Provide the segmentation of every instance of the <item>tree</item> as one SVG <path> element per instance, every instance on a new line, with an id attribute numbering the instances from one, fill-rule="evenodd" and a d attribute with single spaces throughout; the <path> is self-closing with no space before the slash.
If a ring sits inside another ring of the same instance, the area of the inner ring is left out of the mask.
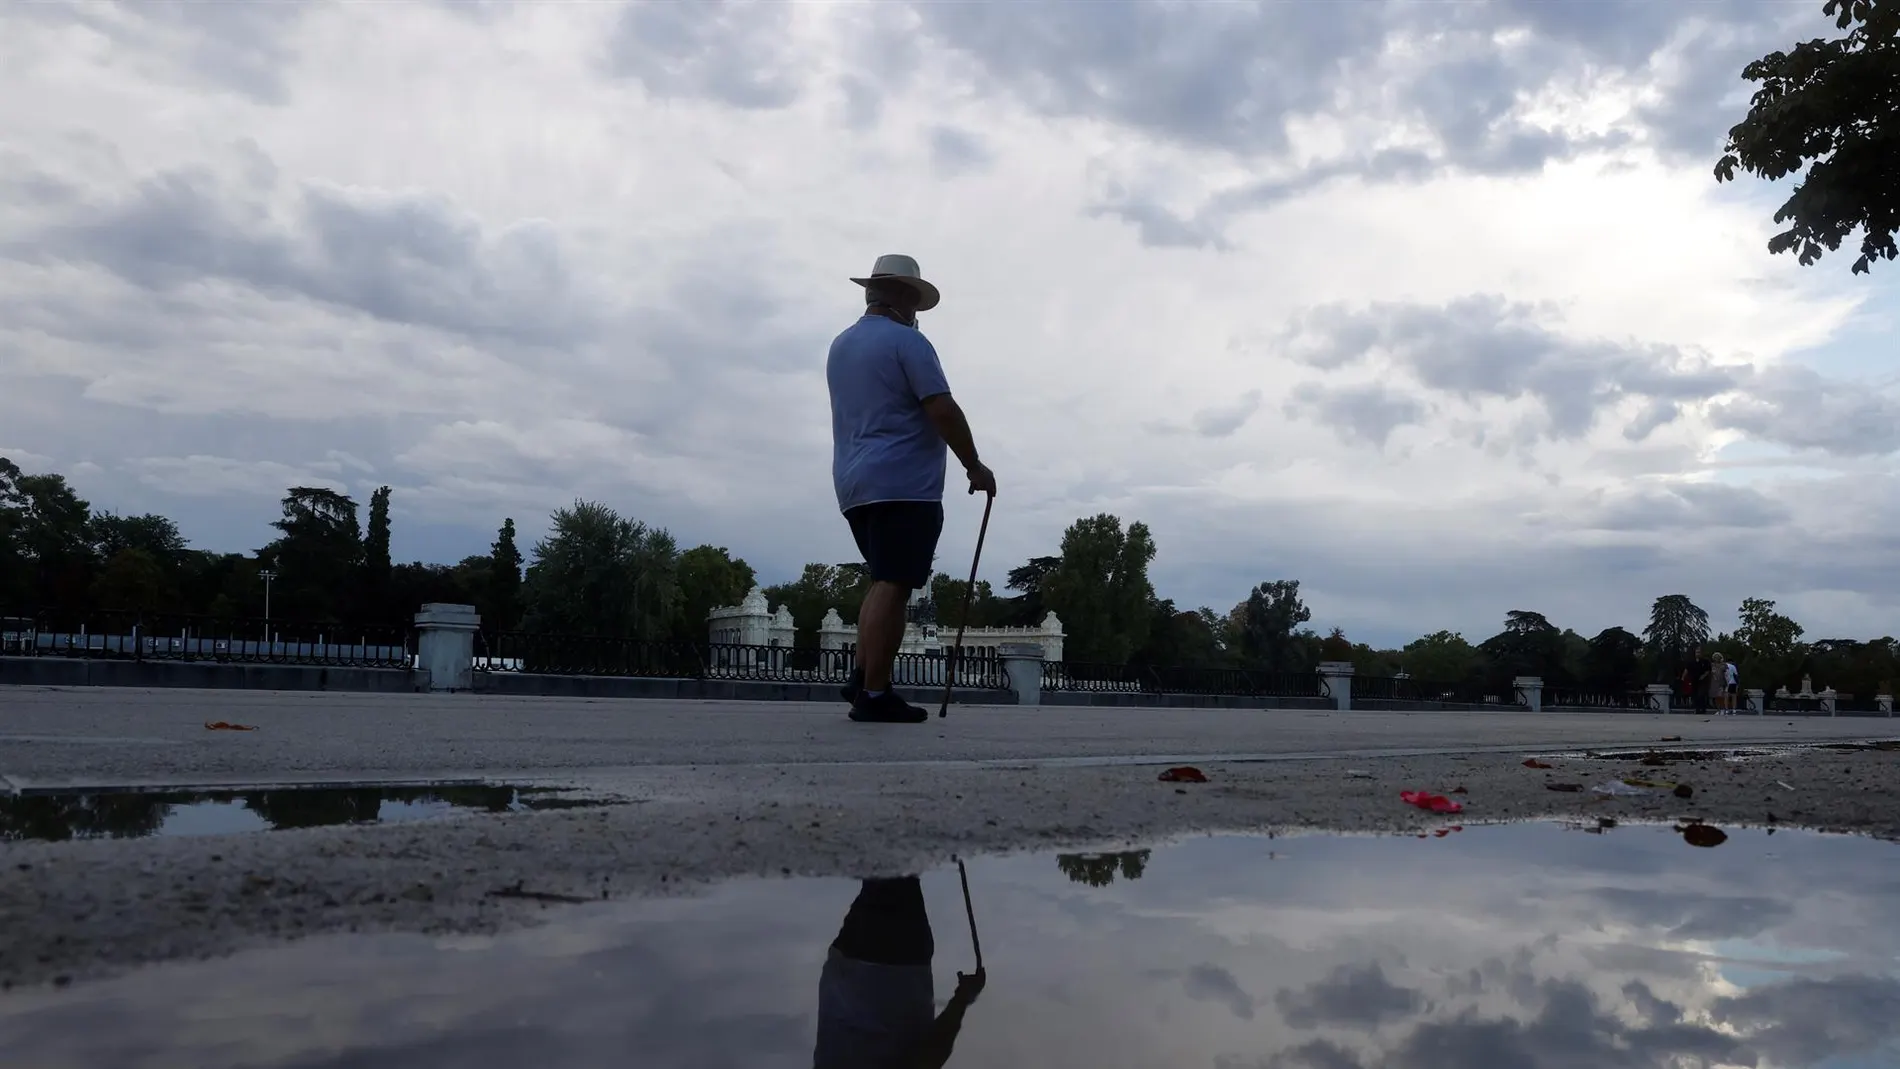
<path id="1" fill-rule="evenodd" d="M 1474 673 L 1478 664 L 1477 650 L 1458 633 L 1441 630 L 1413 640 L 1401 650 L 1400 666 L 1410 676 L 1432 682 L 1455 683 L 1463 682 Z"/>
<path id="2" fill-rule="evenodd" d="M 1516 676 L 1539 676 L 1548 684 L 1560 684 L 1568 681 L 1563 634 L 1540 613 L 1523 610 L 1510 610 L 1501 633 L 1479 644 L 1479 652 L 1484 655 L 1488 687 L 1507 688 Z"/>
<path id="3" fill-rule="evenodd" d="M 95 558 L 91 538 L 90 507 L 59 474 L 26 474 L 10 460 L 0 456 L 0 551 L 8 555 L 0 560 L 0 597 L 35 608 L 78 609 L 86 603 Z"/>
<path id="4" fill-rule="evenodd" d="M 1047 611 L 1042 598 L 1042 585 L 1061 563 L 1060 556 L 1033 557 L 1025 564 L 1010 571 L 1006 578 L 1006 589 L 1018 591 L 1017 597 L 1008 599 L 1004 614 L 1004 623 L 1016 626 L 1034 626 L 1040 623 Z"/>
<path id="5" fill-rule="evenodd" d="M 1323 660 L 1334 662 L 1351 662 L 1354 650 L 1353 645 L 1340 628 L 1334 627 L 1320 645 L 1320 654 Z"/>
<path id="6" fill-rule="evenodd" d="M 1692 651 L 1709 639 L 1708 615 L 1685 595 L 1677 594 L 1660 597 L 1653 603 L 1650 622 L 1643 632 L 1646 645 L 1656 658 L 1655 667 L 1664 680 L 1673 682 L 1687 662 Z"/>
<path id="7" fill-rule="evenodd" d="M 1147 642 L 1133 656 L 1134 663 L 1167 667 L 1212 667 L 1221 663 L 1225 653 L 1220 618 L 1207 608 L 1189 611 L 1179 610 L 1171 599 L 1159 599 L 1153 603 Z"/>
<path id="8" fill-rule="evenodd" d="M 283 535 L 260 553 L 278 572 L 273 591 L 274 617 L 333 622 L 358 587 L 363 548 L 356 501 L 340 492 L 320 487 L 292 487 L 282 500 L 282 517 L 272 524 Z"/>
<path id="9" fill-rule="evenodd" d="M 732 556 L 727 548 L 701 544 L 682 553 L 679 562 L 680 608 L 673 631 L 677 640 L 691 642 L 706 642 L 708 637 L 708 617 L 712 608 L 738 605 L 756 582 L 754 569 L 744 560 Z"/>
<path id="10" fill-rule="evenodd" d="M 1151 849 L 1141 849 L 1121 852 L 1090 854 L 1059 854 L 1056 859 L 1059 868 L 1071 881 L 1098 888 L 1111 885 L 1119 874 L 1122 879 L 1133 880 L 1141 878 L 1151 855 Z"/>
<path id="11" fill-rule="evenodd" d="M 1299 580 L 1277 580 L 1258 584 L 1230 615 L 1239 639 L 1239 648 L 1247 667 L 1276 672 L 1296 671 L 1305 668 L 1295 633 L 1296 628 L 1311 619 L 1311 613 L 1299 597 Z"/>
<path id="12" fill-rule="evenodd" d="M 519 625 L 521 612 L 522 555 L 517 547 L 514 520 L 505 518 L 489 555 L 490 572 L 487 585 L 488 603 L 483 612 L 484 619 L 492 629 L 509 630 Z"/>
<path id="13" fill-rule="evenodd" d="M 1737 670 L 1747 678 L 1743 685 L 1771 691 L 1780 685 L 1796 685 L 1806 653 L 1800 639 L 1805 631 L 1800 624 L 1776 611 L 1776 603 L 1770 599 L 1746 598 L 1738 610 L 1740 624 L 1733 637 L 1743 650 Z"/>
<path id="14" fill-rule="evenodd" d="M 868 575 L 861 565 L 830 565 L 808 562 L 797 580 L 765 588 L 763 592 L 770 607 L 786 606 L 792 614 L 796 627 L 794 645 L 799 648 L 815 648 L 818 644 L 817 631 L 827 610 L 835 607 L 846 624 L 853 623 L 869 586 Z"/>
<path id="15" fill-rule="evenodd" d="M 363 542 L 361 576 L 358 597 L 367 618 L 382 619 L 392 612 L 414 611 L 413 607 L 400 610 L 390 604 L 391 550 L 390 487 L 382 486 L 372 493 L 368 526 Z"/>
<path id="16" fill-rule="evenodd" d="M 579 501 L 552 514 L 549 534 L 534 546 L 535 559 L 526 572 L 523 591 L 528 627 L 535 631 L 645 639 L 666 635 L 678 608 L 677 546 L 669 533 L 623 517 L 603 504 Z"/>
<path id="17" fill-rule="evenodd" d="M 1107 513 L 1076 521 L 1064 532 L 1059 562 L 1043 579 L 1038 588 L 1046 608 L 1057 613 L 1065 628 L 1064 658 L 1085 663 L 1124 664 L 1148 637 L 1154 592 L 1146 572 L 1157 551 L 1147 526 L 1137 521 L 1130 523 L 1124 533 L 1120 519 Z"/>
<path id="18" fill-rule="evenodd" d="M 106 561 L 92 585 L 94 603 L 106 608 L 143 612 L 154 612 L 173 602 L 176 596 L 175 589 L 165 568 L 145 549 L 127 548 L 116 552 Z"/>
<path id="19" fill-rule="evenodd" d="M 963 624 L 963 609 L 969 586 L 968 580 L 956 578 L 939 572 L 933 578 L 927 590 L 937 626 L 953 629 Z M 998 625 L 1005 615 L 1008 607 L 1004 599 L 996 598 L 988 580 L 978 580 L 975 595 L 970 601 L 969 627 L 989 627 Z"/>
<path id="20" fill-rule="evenodd" d="M 188 543 L 172 520 L 159 514 L 125 516 L 106 512 L 91 516 L 90 534 L 94 550 L 100 560 L 108 560 L 121 551 L 131 549 L 141 550 L 162 568 L 176 568 L 188 550 Z"/>
<path id="21" fill-rule="evenodd" d="M 1774 218 L 1775 223 L 1788 225 L 1767 244 L 1770 254 L 1797 251 L 1801 265 L 1811 265 L 1859 228 L 1864 236 L 1852 273 L 1868 273 L 1874 260 L 1900 257 L 1893 235 L 1900 226 L 1900 4 L 1890 0 L 1827 0 L 1823 9 L 1847 35 L 1837 40 L 1811 40 L 1752 62 L 1741 73 L 1745 80 L 1760 83 L 1747 116 L 1729 131 L 1725 152 L 1714 168 L 1717 182 L 1733 181 L 1737 167 L 1771 182 L 1808 168 Z"/>
<path id="22" fill-rule="evenodd" d="M 1640 659 L 1642 640 L 1622 627 L 1610 627 L 1590 639 L 1583 663 L 1582 680 L 1585 685 L 1600 691 L 1617 692 L 1638 688 L 1641 682 Z"/>

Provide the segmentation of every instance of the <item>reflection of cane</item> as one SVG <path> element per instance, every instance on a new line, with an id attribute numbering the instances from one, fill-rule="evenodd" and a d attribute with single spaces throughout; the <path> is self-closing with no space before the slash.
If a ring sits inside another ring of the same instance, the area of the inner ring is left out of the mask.
<path id="1" fill-rule="evenodd" d="M 966 907 L 966 914 L 969 924 L 976 964 L 978 974 L 984 971 L 982 955 L 970 895 L 966 871 L 963 862 L 959 859 L 955 859 L 958 866 L 961 884 Z"/>

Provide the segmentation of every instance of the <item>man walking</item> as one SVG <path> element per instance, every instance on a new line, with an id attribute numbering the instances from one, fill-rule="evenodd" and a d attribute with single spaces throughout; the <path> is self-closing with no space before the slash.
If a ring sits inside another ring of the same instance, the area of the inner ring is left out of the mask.
<path id="1" fill-rule="evenodd" d="M 901 255 L 879 256 L 869 277 L 851 279 L 865 289 L 866 313 L 832 342 L 826 363 L 834 439 L 833 478 L 838 503 L 866 563 L 871 585 L 858 614 L 857 670 L 846 692 L 854 721 L 923 723 L 929 711 L 906 702 L 891 689 L 891 672 L 904 632 L 909 594 L 929 584 L 942 525 L 947 452 L 954 452 L 967 473 L 970 493 L 996 494 L 995 477 L 979 459 L 965 416 L 952 395 L 934 347 L 918 328 L 916 314 L 939 304 L 938 288 L 923 279 L 915 259 Z"/>

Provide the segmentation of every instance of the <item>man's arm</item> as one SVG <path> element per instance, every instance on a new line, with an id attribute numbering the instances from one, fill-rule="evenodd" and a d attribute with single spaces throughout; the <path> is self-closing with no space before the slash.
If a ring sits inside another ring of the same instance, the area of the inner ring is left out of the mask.
<path id="1" fill-rule="evenodd" d="M 970 480 L 970 492 L 983 491 L 993 496 L 996 491 L 994 476 L 980 460 L 965 414 L 950 393 L 940 393 L 923 400 L 923 408 L 936 430 L 963 465 Z"/>

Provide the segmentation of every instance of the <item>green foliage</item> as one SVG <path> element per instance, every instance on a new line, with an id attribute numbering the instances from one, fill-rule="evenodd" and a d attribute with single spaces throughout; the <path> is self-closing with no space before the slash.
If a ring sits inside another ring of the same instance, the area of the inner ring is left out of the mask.
<path id="1" fill-rule="evenodd" d="M 1674 681 L 1691 659 L 1694 649 L 1709 640 L 1708 614 L 1692 602 L 1685 594 L 1660 596 L 1653 603 L 1649 625 L 1644 630 L 1645 645 L 1653 658 L 1652 669 L 1659 681 Z"/>
<path id="2" fill-rule="evenodd" d="M 756 582 L 754 569 L 744 560 L 732 556 L 727 548 L 701 544 L 680 554 L 679 564 L 680 608 L 674 624 L 675 637 L 681 641 L 703 642 L 707 639 L 709 613 L 713 608 L 738 605 Z"/>
<path id="3" fill-rule="evenodd" d="M 1475 673 L 1479 665 L 1478 651 L 1459 633 L 1441 630 L 1413 640 L 1400 651 L 1400 664 L 1407 674 L 1418 679 L 1447 683 L 1462 682 Z"/>
<path id="4" fill-rule="evenodd" d="M 1601 631 L 1589 641 L 1581 672 L 1582 682 L 1593 689 L 1612 692 L 1640 689 L 1642 682 L 1640 657 L 1643 647 L 1642 639 L 1621 627 L 1613 627 Z"/>
<path id="5" fill-rule="evenodd" d="M 168 571 L 146 549 L 126 548 L 117 551 L 104 564 L 91 586 L 94 603 L 105 608 L 147 612 L 161 610 L 176 599 L 176 590 Z"/>
<path id="6" fill-rule="evenodd" d="M 1151 855 L 1151 850 L 1142 849 L 1122 852 L 1082 854 L 1058 854 L 1057 859 L 1058 868 L 1072 881 L 1094 887 L 1105 887 L 1114 883 L 1118 875 L 1125 880 L 1141 879 Z"/>
<path id="7" fill-rule="evenodd" d="M 1002 623 L 1013 626 L 1034 626 L 1040 623 L 1048 611 L 1042 597 L 1042 587 L 1048 576 L 1054 572 L 1061 563 L 1060 556 L 1033 557 L 1025 564 L 1010 571 L 1006 578 L 1006 588 L 1018 592 L 1017 596 L 1007 600 Z"/>
<path id="8" fill-rule="evenodd" d="M 1809 40 L 1786 52 L 1777 51 L 1747 65 L 1741 77 L 1759 84 L 1747 116 L 1729 131 L 1725 152 L 1714 168 L 1717 182 L 1733 181 L 1737 167 L 1771 182 L 1807 169 L 1774 217 L 1775 223 L 1788 225 L 1767 244 L 1771 255 L 1797 250 L 1801 265 L 1811 265 L 1858 229 L 1864 234 L 1853 273 L 1868 273 L 1874 260 L 1900 257 L 1894 236 L 1900 222 L 1900 52 L 1900 4 L 1890 0 L 1827 0 L 1823 10 L 1846 35 L 1836 40 Z"/>
<path id="9" fill-rule="evenodd" d="M 527 570 L 523 591 L 528 628 L 545 632 L 647 639 L 665 636 L 678 609 L 678 550 L 670 533 L 623 517 L 603 504 L 579 501 L 552 514 L 549 534 L 534 546 L 534 560 Z"/>
<path id="10" fill-rule="evenodd" d="M 515 526 L 512 518 L 505 518 L 489 555 L 489 572 L 486 585 L 487 601 L 480 611 L 492 629 L 509 630 L 519 625 L 521 613 L 522 556 L 517 546 Z"/>
<path id="11" fill-rule="evenodd" d="M 1133 663 L 1166 666 L 1211 667 L 1223 665 L 1227 658 L 1224 640 L 1226 623 L 1208 608 L 1189 611 L 1178 610 L 1172 600 L 1162 599 L 1153 602 L 1147 642 L 1133 656 Z"/>
<path id="12" fill-rule="evenodd" d="M 1072 523 L 1063 536 L 1059 563 L 1045 575 L 1038 589 L 1046 606 L 1057 613 L 1065 628 L 1064 657 L 1077 662 L 1123 664 L 1146 642 L 1151 625 L 1154 592 L 1146 571 L 1157 551 L 1146 524 L 1133 521 L 1124 532 L 1120 519 L 1107 513 Z"/>
<path id="13" fill-rule="evenodd" d="M 1354 650 L 1353 645 L 1340 628 L 1333 628 L 1326 638 L 1321 641 L 1319 651 L 1321 660 L 1331 662 L 1351 662 Z"/>
<path id="14" fill-rule="evenodd" d="M 1539 613 L 1523 610 L 1510 610 L 1507 615 L 1504 631 L 1479 644 L 1478 651 L 1483 657 L 1487 685 L 1504 690 L 1516 676 L 1537 676 L 1543 678 L 1547 685 L 1562 685 L 1572 680 L 1566 664 L 1567 651 L 1564 634 Z"/>
<path id="15" fill-rule="evenodd" d="M 928 589 L 928 595 L 939 627 L 953 629 L 960 626 L 979 627 L 997 626 L 1003 623 L 1008 613 L 1008 600 L 996 597 L 988 580 L 978 580 L 974 597 L 970 603 L 970 615 L 967 625 L 963 625 L 963 608 L 969 585 L 968 580 L 956 578 L 939 572 L 932 579 Z"/>
<path id="16" fill-rule="evenodd" d="M 836 608 L 845 624 L 854 624 L 870 582 L 861 564 L 829 565 L 808 562 L 797 581 L 765 588 L 763 592 L 770 607 L 788 606 L 797 627 L 794 646 L 808 648 L 817 647 L 817 631 L 828 608 Z"/>
<path id="17" fill-rule="evenodd" d="M 89 503 L 77 495 L 60 474 L 26 474 L 8 459 L 0 456 L 0 553 L 0 593 L 10 601 L 40 607 L 86 605 L 94 562 Z"/>
<path id="18" fill-rule="evenodd" d="M 1296 637 L 1295 629 L 1311 619 L 1311 613 L 1299 596 L 1300 581 L 1296 580 L 1276 580 L 1259 584 L 1229 616 L 1230 625 L 1237 636 L 1240 655 L 1245 667 L 1277 672 L 1296 671 L 1314 666 L 1307 661 L 1316 659 L 1317 648 L 1308 652 Z"/>
<path id="19" fill-rule="evenodd" d="M 292 487 L 282 501 L 282 517 L 272 525 L 283 534 L 259 554 L 278 572 L 273 589 L 273 614 L 280 618 L 332 622 L 356 607 L 348 603 L 359 588 L 363 543 L 355 500 L 329 488 Z"/>

